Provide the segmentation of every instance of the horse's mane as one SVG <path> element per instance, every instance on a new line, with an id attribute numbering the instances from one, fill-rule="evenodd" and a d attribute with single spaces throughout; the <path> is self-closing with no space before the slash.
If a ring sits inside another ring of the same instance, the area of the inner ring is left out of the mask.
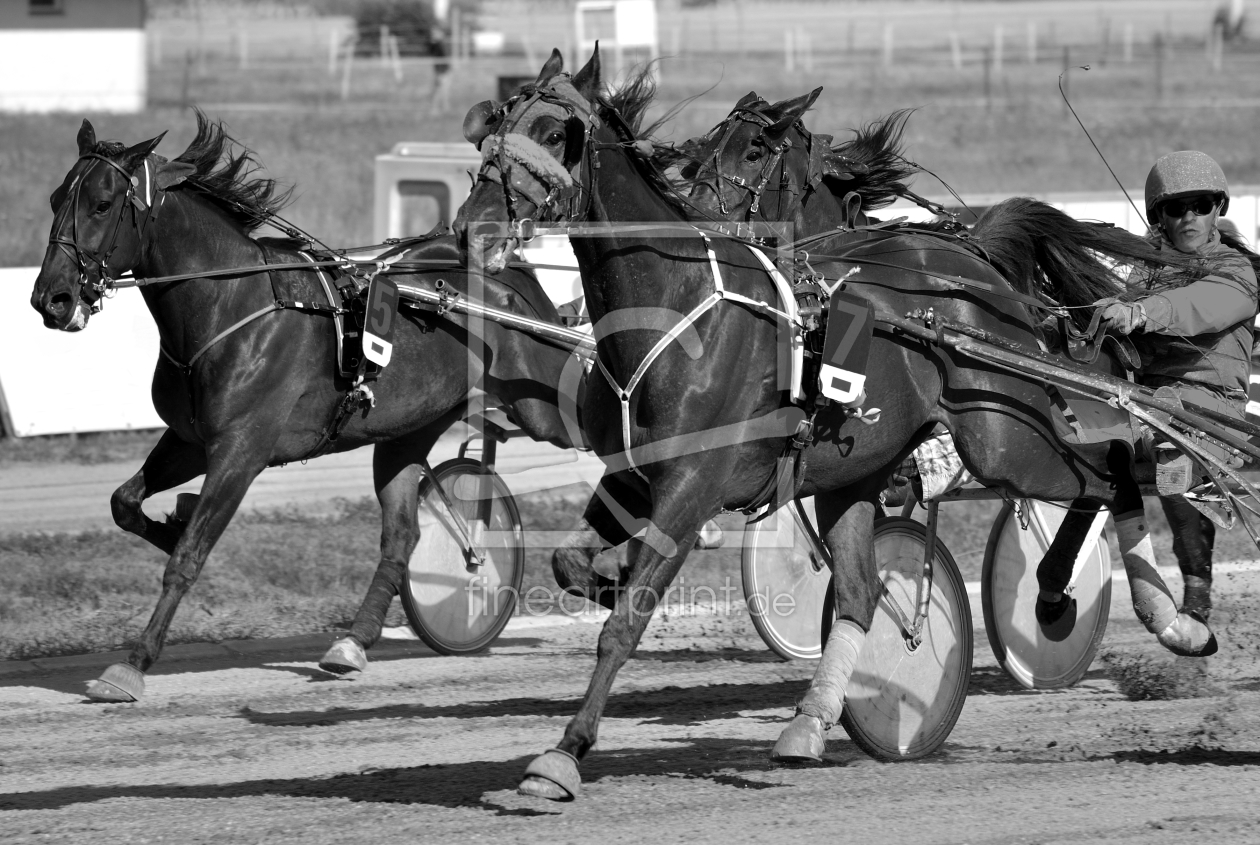
<path id="1" fill-rule="evenodd" d="M 877 209 L 888 205 L 908 189 L 907 180 L 918 172 L 918 168 L 907 161 L 903 155 L 902 140 L 906 124 L 914 109 L 900 109 L 854 130 L 852 139 L 833 145 L 831 149 L 834 154 L 859 162 L 868 168 L 867 173 L 853 173 L 853 179 L 841 182 L 829 179 L 823 181 L 834 194 L 856 191 L 861 197 L 863 210 Z"/>
<path id="2" fill-rule="evenodd" d="M 642 126 L 647 110 L 654 101 L 657 91 L 652 62 L 630 72 L 624 84 L 615 91 L 597 95 L 597 105 L 601 110 L 615 112 L 631 136 L 624 140 L 648 142 L 645 146 L 654 152 L 647 155 L 632 154 L 631 158 L 647 183 L 653 187 L 660 197 L 686 219 L 703 217 L 686 199 L 677 181 L 670 178 L 666 173 L 673 147 L 659 143 L 652 135 L 690 100 L 684 100 L 646 127 Z"/>
<path id="3" fill-rule="evenodd" d="M 292 188 L 281 189 L 274 179 L 253 176 L 261 168 L 252 151 L 231 137 L 220 121 L 213 121 L 197 108 L 197 132 L 189 147 L 174 160 L 195 166 L 195 173 L 186 179 L 185 184 L 208 198 L 248 231 L 255 230 L 291 201 Z"/>

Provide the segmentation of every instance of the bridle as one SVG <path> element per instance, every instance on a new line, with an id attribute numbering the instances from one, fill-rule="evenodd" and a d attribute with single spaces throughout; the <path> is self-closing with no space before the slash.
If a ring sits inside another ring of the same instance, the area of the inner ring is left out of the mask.
<path id="1" fill-rule="evenodd" d="M 504 193 L 508 223 L 513 236 L 524 243 L 533 239 L 535 219 L 518 215 L 517 194 L 532 202 L 538 222 L 556 222 L 579 219 L 585 215 L 591 201 L 593 172 L 599 166 L 591 153 L 598 145 L 593 139 L 593 133 L 602 123 L 593 109 L 577 95 L 570 96 L 556 89 L 554 81 L 544 86 L 534 86 L 514 96 L 495 108 L 485 121 L 496 130 L 479 144 L 483 149 L 483 159 L 475 180 L 500 185 Z M 562 162 L 558 162 L 540 146 L 514 129 L 535 104 L 541 102 L 557 108 L 565 114 L 566 147 Z M 578 175 L 584 167 L 587 172 L 586 181 Z M 560 74 L 560 81 L 568 83 L 568 74 Z"/>
<path id="2" fill-rule="evenodd" d="M 75 263 L 79 273 L 79 294 L 94 314 L 101 310 L 100 300 L 112 287 L 121 274 L 112 270 L 109 265 L 118 245 L 124 215 L 129 208 L 140 249 L 145 233 L 155 217 L 156 206 L 153 201 L 154 179 L 151 163 L 147 157 L 143 163 L 144 183 L 144 200 L 138 192 L 140 180 L 108 157 L 97 153 L 87 153 L 80 156 L 76 163 L 87 160 L 91 162 L 74 180 L 57 214 L 49 244 L 58 246 Z M 117 171 L 126 180 L 127 186 L 111 232 L 100 248 L 92 250 L 79 243 L 77 210 L 83 184 L 99 162 L 103 162 Z M 65 216 L 70 218 L 70 238 L 59 234 L 65 227 Z M 139 216 L 141 211 L 145 212 L 143 219 Z M 96 280 L 89 280 L 94 273 Z"/>
<path id="3" fill-rule="evenodd" d="M 750 221 L 760 210 L 762 194 L 769 183 L 776 167 L 780 167 L 780 193 L 786 192 L 790 186 L 784 156 L 793 145 L 790 136 L 786 133 L 781 141 L 776 145 L 767 144 L 769 155 L 756 178 L 750 180 L 736 175 L 724 173 L 721 167 L 722 156 L 734 133 L 741 123 L 748 123 L 760 126 L 763 134 L 775 121 L 754 105 L 737 105 L 718 128 L 721 134 L 711 154 L 699 163 L 701 167 L 711 159 L 713 171 L 720 187 L 716 191 L 720 213 L 724 218 L 730 213 L 720 183 L 725 181 L 747 193 L 751 198 L 744 222 Z M 797 127 L 808 139 L 808 134 L 798 122 Z M 794 198 L 798 203 L 801 198 Z"/>

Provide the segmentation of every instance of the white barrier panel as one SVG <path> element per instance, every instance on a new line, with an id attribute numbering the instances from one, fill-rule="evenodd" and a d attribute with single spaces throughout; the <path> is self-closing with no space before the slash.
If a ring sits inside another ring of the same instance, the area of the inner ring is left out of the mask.
<path id="1" fill-rule="evenodd" d="M 0 412 L 7 408 L 4 434 L 17 436 L 166 427 L 153 408 L 150 390 L 159 347 L 158 331 L 138 291 L 124 290 L 105 302 L 103 311 L 93 316 L 85 329 L 74 334 L 47 329 L 29 303 L 38 268 L 0 268 Z"/>

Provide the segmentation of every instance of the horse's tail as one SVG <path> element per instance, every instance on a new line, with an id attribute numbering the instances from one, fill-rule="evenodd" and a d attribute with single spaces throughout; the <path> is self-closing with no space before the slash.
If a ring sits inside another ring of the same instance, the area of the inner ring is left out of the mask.
<path id="1" fill-rule="evenodd" d="M 867 211 L 888 205 L 906 190 L 908 180 L 919 171 L 915 166 L 907 162 L 903 155 L 902 140 L 906 124 L 914 109 L 901 109 L 854 130 L 854 138 L 831 147 L 834 153 L 856 160 L 867 166 L 868 172 L 855 175 L 855 179 L 841 183 L 845 191 L 856 191 L 862 198 L 862 210 Z"/>
<path id="2" fill-rule="evenodd" d="M 1160 251 L 1143 238 L 1108 224 L 1080 221 L 1049 205 L 1031 198 L 1016 197 L 992 206 L 981 217 L 971 232 L 972 239 L 983 250 L 994 267 L 1017 289 L 1029 295 L 1040 295 L 1061 305 L 1079 307 L 1109 296 L 1122 297 L 1126 291 L 1126 278 L 1133 265 L 1190 268 L 1189 262 L 1168 250 Z M 1085 308 L 1073 313 L 1074 321 L 1084 327 L 1092 316 Z"/>

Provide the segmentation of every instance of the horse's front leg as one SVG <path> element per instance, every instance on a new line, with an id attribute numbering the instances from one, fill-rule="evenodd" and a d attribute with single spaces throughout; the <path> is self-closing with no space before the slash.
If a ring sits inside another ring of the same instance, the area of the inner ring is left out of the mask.
<path id="1" fill-rule="evenodd" d="M 158 658 L 170 624 L 181 600 L 195 582 L 208 555 L 232 518 L 254 478 L 265 468 L 279 434 L 251 430 L 248 436 L 213 450 L 200 496 L 165 568 L 160 596 L 150 621 L 127 657 L 127 662 L 108 667 L 99 679 L 88 683 L 87 696 L 94 701 L 125 702 L 139 700 L 144 690 L 144 673 Z"/>
<path id="2" fill-rule="evenodd" d="M 142 503 L 154 495 L 182 484 L 206 472 L 206 454 L 203 446 L 182 440 L 169 428 L 146 459 L 141 469 L 115 491 L 111 498 L 111 509 L 115 522 L 119 527 L 144 539 L 168 554 L 172 554 L 186 524 L 181 520 L 170 518 L 164 523 L 153 520 L 143 513 Z"/>
<path id="3" fill-rule="evenodd" d="M 815 498 L 819 526 L 832 558 L 836 617 L 809 689 L 799 704 L 794 718 L 778 739 L 770 757 L 777 762 L 819 762 L 825 746 L 825 734 L 839 718 L 848 683 L 872 621 L 880 594 L 880 583 L 874 547 L 873 528 L 877 506 L 877 491 L 867 491 L 868 495 L 857 498 L 836 493 L 821 494 Z"/>
<path id="4" fill-rule="evenodd" d="M 559 745 L 537 758 L 527 767 L 526 775 L 519 788 L 521 793 L 556 800 L 572 800 L 580 791 L 579 761 L 595 743 L 600 719 L 616 674 L 636 647 L 659 601 L 688 555 L 705 520 L 716 514 L 719 504 L 710 499 L 703 490 L 688 489 L 686 484 L 669 485 L 663 483 L 656 486 L 670 491 L 658 496 L 652 510 L 652 517 L 640 542 L 630 543 L 631 561 L 621 594 L 599 636 L 596 666 L 582 704 L 569 724 Z"/>
<path id="5" fill-rule="evenodd" d="M 373 466 L 375 489 L 382 511 L 381 556 L 371 584 L 356 614 L 348 635 L 334 642 L 319 663 L 321 669 L 336 674 L 365 670 L 367 663 L 366 652 L 380 637 L 386 614 L 393 599 L 399 592 L 407 567 L 420 536 L 417 508 L 421 466 L 445 426 L 435 426 L 401 439 L 378 444 L 374 449 Z"/>

